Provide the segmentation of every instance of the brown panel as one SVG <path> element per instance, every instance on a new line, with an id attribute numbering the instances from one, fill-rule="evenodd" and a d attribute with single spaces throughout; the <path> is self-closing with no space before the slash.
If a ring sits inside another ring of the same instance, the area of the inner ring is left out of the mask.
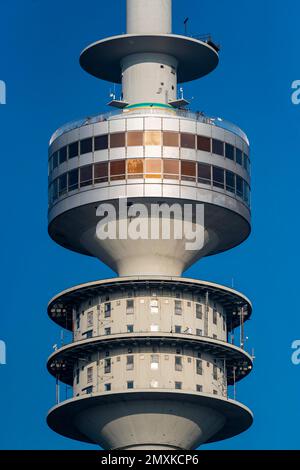
<path id="1" fill-rule="evenodd" d="M 108 162 L 99 162 L 94 165 L 94 181 L 95 183 L 99 183 L 108 181 Z"/>
<path id="2" fill-rule="evenodd" d="M 175 147 L 179 147 L 179 133 L 173 132 L 164 131 L 163 134 L 163 144 L 164 146 Z"/>
<path id="3" fill-rule="evenodd" d="M 195 136 L 194 134 L 186 133 L 181 133 L 181 147 L 191 149 L 195 149 Z"/>
<path id="4" fill-rule="evenodd" d="M 181 178 L 182 180 L 195 181 L 196 177 L 196 162 L 182 160 L 181 163 Z"/>
<path id="5" fill-rule="evenodd" d="M 125 160 L 116 160 L 110 162 L 110 179 L 113 180 L 125 179 Z"/>
<path id="6" fill-rule="evenodd" d="M 125 132 L 122 132 L 118 133 L 110 134 L 110 148 L 114 148 L 125 147 Z"/>
<path id="7" fill-rule="evenodd" d="M 127 162 L 127 174 L 128 178 L 143 178 L 144 167 L 144 163 L 143 159 L 128 159 Z"/>
<path id="8" fill-rule="evenodd" d="M 197 149 L 200 150 L 208 152 L 212 151 L 211 150 L 211 139 L 208 137 L 198 135 L 197 138 Z"/>
<path id="9" fill-rule="evenodd" d="M 146 159 L 146 169 L 145 171 L 146 175 L 144 175 L 148 178 L 161 178 L 162 166 L 162 160 L 160 159 Z"/>
<path id="10" fill-rule="evenodd" d="M 179 160 L 168 159 L 164 159 L 166 160 L 163 160 L 163 168 L 164 178 L 173 179 L 179 179 Z"/>
<path id="11" fill-rule="evenodd" d="M 127 135 L 127 146 L 143 146 L 143 131 L 135 131 L 131 132 L 128 132 Z"/>
<path id="12" fill-rule="evenodd" d="M 145 131 L 144 134 L 144 141 L 145 145 L 154 146 L 161 146 L 162 144 L 162 133 L 159 131 Z"/>

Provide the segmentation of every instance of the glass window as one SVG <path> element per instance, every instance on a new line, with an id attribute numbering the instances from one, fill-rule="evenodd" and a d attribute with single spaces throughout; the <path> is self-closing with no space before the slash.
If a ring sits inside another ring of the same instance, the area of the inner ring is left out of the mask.
<path id="1" fill-rule="evenodd" d="M 216 139 L 212 139 L 212 153 L 219 155 L 224 156 L 224 143 L 221 141 Z"/>
<path id="2" fill-rule="evenodd" d="M 146 159 L 146 163 L 145 176 L 147 178 L 161 178 L 162 166 L 162 160 L 160 159 Z"/>
<path id="3" fill-rule="evenodd" d="M 235 175 L 233 172 L 229 171 L 226 170 L 226 190 L 231 192 L 234 193 L 235 193 Z"/>
<path id="4" fill-rule="evenodd" d="M 203 151 L 210 152 L 211 150 L 211 139 L 208 137 L 198 135 L 197 138 L 197 149 Z"/>
<path id="5" fill-rule="evenodd" d="M 69 145 L 69 159 L 71 159 L 77 157 L 79 153 L 78 150 L 78 142 L 75 142 Z"/>
<path id="6" fill-rule="evenodd" d="M 178 315 L 182 315 L 182 302 L 179 300 L 175 300 L 175 314 Z"/>
<path id="7" fill-rule="evenodd" d="M 125 147 L 125 132 L 120 132 L 118 133 L 110 134 L 110 148 L 114 148 Z"/>
<path id="8" fill-rule="evenodd" d="M 87 383 L 89 383 L 93 382 L 93 367 L 88 367 L 87 370 Z"/>
<path id="9" fill-rule="evenodd" d="M 80 153 L 81 155 L 92 152 L 93 150 L 93 139 L 91 138 L 87 138 L 80 141 Z"/>
<path id="10" fill-rule="evenodd" d="M 109 318 L 111 315 L 111 303 L 109 302 L 107 303 L 105 303 L 104 308 L 104 316 L 105 318 Z"/>
<path id="11" fill-rule="evenodd" d="M 179 179 L 179 160 L 168 159 L 164 159 L 166 160 L 163 160 L 163 177 L 169 179 Z"/>
<path id="12" fill-rule="evenodd" d="M 85 389 L 86 394 L 91 394 L 93 391 L 93 386 L 90 386 Z"/>
<path id="13" fill-rule="evenodd" d="M 76 369 L 76 377 L 75 375 L 76 379 L 76 384 L 79 384 L 80 373 L 79 369 Z"/>
<path id="14" fill-rule="evenodd" d="M 134 356 L 132 355 L 126 357 L 126 370 L 133 370 L 134 368 Z"/>
<path id="15" fill-rule="evenodd" d="M 127 332 L 129 333 L 133 333 L 134 331 L 134 325 L 127 325 Z"/>
<path id="16" fill-rule="evenodd" d="M 110 162 L 110 179 L 112 180 L 116 180 L 125 179 L 125 160 L 116 160 Z"/>
<path id="17" fill-rule="evenodd" d="M 58 164 L 58 152 L 55 152 L 52 156 L 52 161 L 53 169 L 57 168 Z"/>
<path id="18" fill-rule="evenodd" d="M 195 135 L 190 133 L 181 133 L 181 146 L 182 148 L 195 149 Z"/>
<path id="19" fill-rule="evenodd" d="M 78 168 L 75 169 L 68 172 L 68 191 L 72 191 L 73 190 L 78 189 Z"/>
<path id="20" fill-rule="evenodd" d="M 217 167 L 213 167 L 213 186 L 221 188 L 224 188 L 224 169 Z"/>
<path id="21" fill-rule="evenodd" d="M 180 356 L 175 356 L 175 370 L 178 371 L 182 371 L 183 368 L 182 363 L 182 357 Z"/>
<path id="22" fill-rule="evenodd" d="M 198 163 L 198 182 L 202 184 L 212 185 L 211 184 L 211 166 L 207 164 L 202 163 Z"/>
<path id="23" fill-rule="evenodd" d="M 127 177 L 130 178 L 143 178 L 144 166 L 144 160 L 142 159 L 128 159 L 127 162 Z"/>
<path id="24" fill-rule="evenodd" d="M 127 135 L 127 146 L 143 146 L 143 131 L 135 131 L 131 132 L 128 132 Z"/>
<path id="25" fill-rule="evenodd" d="M 203 386 L 198 384 L 196 386 L 196 391 L 198 392 L 202 392 L 203 390 Z"/>
<path id="26" fill-rule="evenodd" d="M 213 368 L 213 378 L 214 380 L 218 380 L 218 370 L 216 365 L 214 365 Z"/>
<path id="27" fill-rule="evenodd" d="M 159 131 L 145 131 L 144 136 L 144 143 L 145 145 L 154 146 L 160 146 L 162 145 L 162 141 L 161 132 Z"/>
<path id="28" fill-rule="evenodd" d="M 182 382 L 175 382 L 175 389 L 180 390 L 182 389 Z"/>
<path id="29" fill-rule="evenodd" d="M 111 383 L 108 383 L 104 384 L 104 390 L 107 391 L 111 391 Z"/>
<path id="30" fill-rule="evenodd" d="M 250 171 L 250 161 L 247 155 L 244 152 L 244 158 L 243 165 L 247 172 L 249 173 Z"/>
<path id="31" fill-rule="evenodd" d="M 196 372 L 198 375 L 202 375 L 203 372 L 202 361 L 201 359 L 197 359 L 196 362 Z"/>
<path id="32" fill-rule="evenodd" d="M 236 148 L 236 163 L 240 164 L 241 166 L 243 163 L 243 155 L 242 151 L 238 148 Z"/>
<path id="33" fill-rule="evenodd" d="M 52 201 L 56 201 L 58 197 L 58 178 L 54 180 L 52 184 Z"/>
<path id="34" fill-rule="evenodd" d="M 250 205 L 250 188 L 247 182 L 244 181 L 244 199 L 247 204 Z"/>
<path id="35" fill-rule="evenodd" d="M 80 168 L 80 187 L 82 187 L 87 186 L 92 184 L 92 177 L 93 169 L 92 165 L 88 165 Z"/>
<path id="36" fill-rule="evenodd" d="M 236 193 L 239 197 L 243 198 L 243 180 L 240 176 L 236 175 Z"/>
<path id="37" fill-rule="evenodd" d="M 184 180 L 191 181 L 195 181 L 196 177 L 196 162 L 190 161 L 181 160 L 181 179 Z"/>
<path id="38" fill-rule="evenodd" d="M 225 157 L 229 159 L 234 161 L 234 146 L 228 143 L 225 143 Z"/>
<path id="39" fill-rule="evenodd" d="M 127 389 L 133 389 L 134 387 L 134 382 L 132 381 L 127 381 Z"/>
<path id="40" fill-rule="evenodd" d="M 202 319 L 203 315 L 202 309 L 202 305 L 200 304 L 196 304 L 196 318 L 198 319 Z"/>
<path id="41" fill-rule="evenodd" d="M 93 330 L 90 330 L 85 333 L 86 337 L 86 339 L 94 337 L 93 336 Z"/>
<path id="42" fill-rule="evenodd" d="M 164 131 L 163 134 L 163 144 L 164 146 L 175 147 L 179 147 L 179 134 L 176 132 L 172 132 Z"/>
<path id="43" fill-rule="evenodd" d="M 215 309 L 213 309 L 213 324 L 217 325 L 217 310 Z"/>
<path id="44" fill-rule="evenodd" d="M 203 334 L 203 333 L 202 329 L 196 329 L 196 335 L 198 336 L 202 336 Z"/>
<path id="45" fill-rule="evenodd" d="M 111 335 L 111 328 L 110 327 L 106 327 L 105 329 L 104 327 L 104 334 L 107 335 Z"/>
<path id="46" fill-rule="evenodd" d="M 93 311 L 89 311 L 91 312 L 87 312 L 87 327 L 92 327 L 93 325 Z"/>
<path id="47" fill-rule="evenodd" d="M 94 184 L 106 182 L 108 181 L 108 162 L 99 162 L 101 163 L 96 163 L 94 166 Z"/>
<path id="48" fill-rule="evenodd" d="M 61 164 L 67 160 L 67 146 L 65 146 L 61 148 L 59 152 L 59 164 Z"/>
<path id="49" fill-rule="evenodd" d="M 59 180 L 59 196 L 61 196 L 67 192 L 67 173 L 61 175 L 58 180 Z"/>
<path id="50" fill-rule="evenodd" d="M 110 358 L 106 358 L 104 362 L 104 372 L 105 374 L 110 373 L 111 373 L 111 360 Z"/>
<path id="51" fill-rule="evenodd" d="M 159 356 L 158 354 L 155 354 L 151 355 L 151 369 L 153 370 L 157 370 L 159 366 Z"/>
<path id="52" fill-rule="evenodd" d="M 101 136 L 96 136 L 94 139 L 94 149 L 95 151 L 104 150 L 108 149 L 108 135 L 99 135 Z"/>
<path id="53" fill-rule="evenodd" d="M 132 299 L 127 299 L 126 302 L 126 314 L 133 314 L 134 312 L 134 300 Z"/>
<path id="54" fill-rule="evenodd" d="M 181 328 L 183 328 L 179 325 L 175 325 L 175 333 L 176 333 L 180 334 L 181 332 Z"/>

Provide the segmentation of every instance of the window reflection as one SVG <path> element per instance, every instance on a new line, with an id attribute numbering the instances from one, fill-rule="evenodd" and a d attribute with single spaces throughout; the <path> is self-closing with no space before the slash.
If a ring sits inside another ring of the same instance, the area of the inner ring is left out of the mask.
<path id="1" fill-rule="evenodd" d="M 219 167 L 213 167 L 213 184 L 215 187 L 224 188 L 224 169 L 223 169 Z"/>
<path id="2" fill-rule="evenodd" d="M 224 156 L 224 142 L 216 139 L 212 139 L 212 153 L 222 156 Z"/>
<path id="3" fill-rule="evenodd" d="M 197 135 L 197 149 L 203 151 L 210 152 L 211 150 L 211 139 L 207 137 L 203 136 Z"/>
<path id="4" fill-rule="evenodd" d="M 174 147 L 178 147 L 179 145 L 179 135 L 177 132 L 165 131 L 163 133 L 163 145 L 165 146 Z"/>
<path id="5" fill-rule="evenodd" d="M 160 159 L 146 159 L 145 177 L 148 178 L 161 178 L 162 168 L 161 169 L 162 164 L 162 160 Z"/>
<path id="6" fill-rule="evenodd" d="M 119 132 L 121 133 L 110 134 L 110 148 L 126 147 L 125 146 L 125 132 Z"/>
<path id="7" fill-rule="evenodd" d="M 143 131 L 132 131 L 127 133 L 127 145 L 130 146 L 143 146 Z"/>
<path id="8" fill-rule="evenodd" d="M 168 159 L 164 159 L 166 160 L 163 160 L 163 168 L 164 178 L 169 179 L 179 179 L 179 160 Z"/>
<path id="9" fill-rule="evenodd" d="M 198 163 L 198 182 L 202 184 L 205 184 L 210 185 L 211 183 L 211 165 L 200 163 Z"/>
<path id="10" fill-rule="evenodd" d="M 181 133 L 181 147 L 191 149 L 195 149 L 195 136 L 194 134 L 186 133 Z"/>
<path id="11" fill-rule="evenodd" d="M 115 161 L 111 161 L 110 164 L 110 179 L 113 180 L 125 179 L 125 160 L 117 160 Z"/>
<path id="12" fill-rule="evenodd" d="M 94 138 L 94 149 L 95 151 L 104 150 L 108 149 L 108 135 L 99 135 Z"/>
<path id="13" fill-rule="evenodd" d="M 92 172 L 93 168 L 92 165 L 88 165 L 80 168 L 80 187 L 82 187 L 87 186 L 92 184 L 92 178 L 93 180 Z"/>
<path id="14" fill-rule="evenodd" d="M 144 143 L 145 145 L 154 146 L 161 146 L 162 144 L 162 139 L 161 132 L 159 131 L 145 131 L 144 134 Z"/>
<path id="15" fill-rule="evenodd" d="M 196 177 L 196 162 L 182 160 L 181 163 L 181 176 L 182 180 L 191 181 L 195 181 Z"/>
<path id="16" fill-rule="evenodd" d="M 143 178 L 144 168 L 144 164 L 143 159 L 131 159 L 127 160 L 127 174 L 128 178 Z"/>
<path id="17" fill-rule="evenodd" d="M 105 182 L 109 181 L 108 180 L 108 162 L 99 162 L 94 165 L 94 180 L 95 184 Z"/>

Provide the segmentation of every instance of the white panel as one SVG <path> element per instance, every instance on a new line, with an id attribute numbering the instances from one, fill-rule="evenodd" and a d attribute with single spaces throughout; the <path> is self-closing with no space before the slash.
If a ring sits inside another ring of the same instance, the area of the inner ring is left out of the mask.
<path id="1" fill-rule="evenodd" d="M 93 154 L 91 153 L 87 153 L 89 154 L 85 154 L 81 156 L 80 155 L 79 161 L 79 165 L 81 166 L 85 165 L 90 164 L 93 162 Z"/>
<path id="2" fill-rule="evenodd" d="M 126 187 L 127 197 L 143 197 L 144 193 L 144 185 L 142 184 L 138 185 L 127 185 Z"/>
<path id="3" fill-rule="evenodd" d="M 179 148 L 177 147 L 163 147 L 163 157 L 166 158 L 179 158 Z"/>
<path id="4" fill-rule="evenodd" d="M 113 148 L 115 149 L 111 149 L 109 153 L 109 157 L 111 160 L 120 159 L 125 159 L 125 148 Z"/>
<path id="5" fill-rule="evenodd" d="M 180 122 L 180 131 L 183 132 L 193 133 L 196 134 L 196 121 L 192 120 L 185 119 L 181 119 Z"/>
<path id="6" fill-rule="evenodd" d="M 68 144 L 79 140 L 79 129 L 74 129 L 66 134 L 67 139 L 65 143 L 69 143 Z"/>
<path id="7" fill-rule="evenodd" d="M 162 185 L 158 184 L 159 185 L 153 184 L 148 184 L 150 185 L 145 185 L 145 196 L 148 197 L 162 197 Z"/>
<path id="8" fill-rule="evenodd" d="M 162 147 L 160 146 L 146 146 L 145 149 L 145 156 L 148 157 L 153 157 L 160 158 L 162 154 Z"/>
<path id="9" fill-rule="evenodd" d="M 189 199 L 194 200 L 197 198 L 197 188 L 193 187 L 190 187 L 181 185 L 181 198 L 185 199 Z"/>
<path id="10" fill-rule="evenodd" d="M 162 122 L 161 118 L 153 117 L 146 117 L 145 120 L 145 130 L 161 130 L 162 124 Z"/>
<path id="11" fill-rule="evenodd" d="M 199 161 L 212 164 L 212 163 L 216 164 L 214 156 L 213 159 L 211 153 L 203 151 L 197 151 L 196 154 L 196 160 Z"/>
<path id="12" fill-rule="evenodd" d="M 66 172 L 68 167 L 67 164 L 67 162 L 63 162 L 60 166 L 59 164 L 58 170 L 59 174 L 62 174 Z"/>
<path id="13" fill-rule="evenodd" d="M 127 147 L 127 158 L 140 158 L 144 156 L 144 147 L 140 146 L 134 147 L 136 146 L 129 146 L 131 147 Z"/>
<path id="14" fill-rule="evenodd" d="M 196 150 L 181 148 L 180 155 L 181 158 L 184 159 L 192 160 L 196 160 Z"/>
<path id="15" fill-rule="evenodd" d="M 238 136 L 236 136 L 236 144 L 235 142 L 236 147 L 237 147 L 241 150 L 243 151 L 243 140 Z"/>
<path id="16" fill-rule="evenodd" d="M 125 119 L 113 119 L 109 121 L 109 132 L 112 133 L 117 132 L 121 132 L 125 131 Z"/>
<path id="17" fill-rule="evenodd" d="M 94 124 L 94 133 L 95 137 L 97 135 L 107 134 L 108 132 L 108 121 L 104 121 L 102 122 L 101 122 Z"/>
<path id="18" fill-rule="evenodd" d="M 78 167 L 79 165 L 79 160 L 76 156 L 76 158 L 71 158 L 73 159 L 68 160 L 68 169 L 71 170 Z"/>
<path id="19" fill-rule="evenodd" d="M 219 140 L 224 141 L 225 136 L 224 135 L 224 130 L 216 126 L 212 126 L 212 137 Z"/>
<path id="20" fill-rule="evenodd" d="M 235 139 L 235 134 L 234 134 L 230 132 L 225 131 L 224 133 L 225 137 L 225 142 L 229 143 L 234 146 L 235 145 L 236 137 Z"/>
<path id="21" fill-rule="evenodd" d="M 109 197 L 113 199 L 117 199 L 120 197 L 126 197 L 126 187 L 127 186 L 118 184 L 119 185 L 114 186 L 110 186 L 109 191 Z"/>
<path id="22" fill-rule="evenodd" d="M 95 162 L 104 161 L 108 160 L 108 150 L 102 150 L 98 151 L 95 151 L 94 154 L 94 160 Z"/>
<path id="23" fill-rule="evenodd" d="M 165 183 L 164 185 L 163 183 L 163 197 L 176 198 L 180 198 L 180 188 L 179 184 L 169 184 L 169 185 Z"/>
<path id="24" fill-rule="evenodd" d="M 79 134 L 80 140 L 81 140 L 88 137 L 92 137 L 93 135 L 93 125 L 88 125 L 81 127 L 79 130 Z"/>
<path id="25" fill-rule="evenodd" d="M 212 132 L 211 129 L 211 125 L 198 122 L 197 123 L 197 134 L 200 135 L 204 136 L 211 137 Z"/>
<path id="26" fill-rule="evenodd" d="M 143 130 L 144 126 L 144 122 L 143 118 L 128 118 L 126 119 L 127 129 L 128 131 L 139 130 Z"/>
<path id="27" fill-rule="evenodd" d="M 179 132 L 179 126 L 180 120 L 177 118 L 163 118 L 162 123 L 163 121 L 163 130 L 170 131 L 174 131 Z"/>

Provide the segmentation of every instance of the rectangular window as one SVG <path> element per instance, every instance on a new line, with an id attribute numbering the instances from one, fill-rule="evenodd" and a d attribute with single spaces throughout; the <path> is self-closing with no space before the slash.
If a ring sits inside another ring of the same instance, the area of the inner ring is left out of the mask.
<path id="1" fill-rule="evenodd" d="M 88 386 L 90 387 L 85 388 L 85 393 L 87 394 L 91 394 L 93 391 L 93 386 Z"/>
<path id="2" fill-rule="evenodd" d="M 126 370 L 133 370 L 134 368 L 134 356 L 132 355 L 126 357 Z"/>
<path id="3" fill-rule="evenodd" d="M 217 310 L 215 309 L 213 309 L 213 324 L 217 325 Z"/>
<path id="4" fill-rule="evenodd" d="M 93 139 L 91 138 L 87 138 L 80 141 L 80 153 L 81 155 L 89 153 L 93 151 Z"/>
<path id="5" fill-rule="evenodd" d="M 235 193 L 235 175 L 233 172 L 226 170 L 226 190 L 230 192 Z"/>
<path id="6" fill-rule="evenodd" d="M 69 145 L 69 159 L 71 159 L 77 157 L 79 153 L 78 151 L 79 149 L 78 141 Z"/>
<path id="7" fill-rule="evenodd" d="M 244 200 L 249 206 L 250 204 L 250 188 L 248 184 L 244 181 Z"/>
<path id="8" fill-rule="evenodd" d="M 92 327 L 93 325 L 93 311 L 89 311 L 91 312 L 87 312 L 87 327 Z"/>
<path id="9" fill-rule="evenodd" d="M 179 179 L 179 160 L 168 159 L 164 159 L 163 162 L 163 177 L 167 179 Z"/>
<path id="10" fill-rule="evenodd" d="M 175 333 L 176 333 L 180 334 L 181 332 L 181 328 L 183 328 L 179 325 L 175 325 Z"/>
<path id="11" fill-rule="evenodd" d="M 181 133 L 181 147 L 184 148 L 191 149 L 195 149 L 196 145 L 196 142 L 195 135 L 190 133 Z"/>
<path id="12" fill-rule="evenodd" d="M 86 337 L 86 339 L 94 337 L 93 336 L 93 330 L 90 330 L 85 333 Z"/>
<path id="13" fill-rule="evenodd" d="M 226 329 L 226 321 L 224 315 L 223 317 L 223 331 L 227 330 Z"/>
<path id="14" fill-rule="evenodd" d="M 79 384 L 80 373 L 79 369 L 76 369 L 76 384 Z"/>
<path id="15" fill-rule="evenodd" d="M 105 335 L 111 335 L 111 328 L 109 327 L 105 327 L 104 332 Z"/>
<path id="16" fill-rule="evenodd" d="M 152 324 L 150 327 L 150 331 L 153 332 L 158 332 L 159 330 L 159 325 L 155 324 Z"/>
<path id="17" fill-rule="evenodd" d="M 196 162 L 181 160 L 181 179 L 184 180 L 191 181 L 195 181 L 196 179 Z"/>
<path id="18" fill-rule="evenodd" d="M 59 151 L 59 164 L 60 164 L 64 163 L 67 159 L 67 146 L 62 147 Z"/>
<path id="19" fill-rule="evenodd" d="M 160 159 L 146 159 L 145 177 L 148 178 L 161 178 L 162 176 L 162 160 Z"/>
<path id="20" fill-rule="evenodd" d="M 106 358 L 104 362 L 104 373 L 106 374 L 111 373 L 111 360 L 110 358 Z"/>
<path id="21" fill-rule="evenodd" d="M 182 389 L 182 382 L 175 382 L 175 389 L 180 390 Z"/>
<path id="22" fill-rule="evenodd" d="M 130 178 L 143 178 L 144 168 L 144 160 L 142 159 L 128 159 L 127 162 L 127 177 Z"/>
<path id="23" fill-rule="evenodd" d="M 198 163 L 198 182 L 202 184 L 211 185 L 211 165 L 206 164 L 202 163 Z"/>
<path id="24" fill-rule="evenodd" d="M 125 147 L 125 132 L 120 132 L 118 133 L 110 134 L 110 148 L 114 148 Z"/>
<path id="25" fill-rule="evenodd" d="M 214 388 L 213 393 L 213 395 L 218 395 L 217 389 L 216 391 Z"/>
<path id="26" fill-rule="evenodd" d="M 211 139 L 208 137 L 198 135 L 197 138 L 197 150 L 205 151 L 207 152 L 211 152 Z"/>
<path id="27" fill-rule="evenodd" d="M 93 169 L 92 165 L 88 165 L 80 168 L 80 187 L 83 187 L 91 185 L 93 181 L 92 182 L 93 176 Z"/>
<path id="28" fill-rule="evenodd" d="M 235 158 L 234 157 L 235 152 L 234 151 L 234 146 L 228 143 L 225 143 L 225 157 L 233 161 L 234 161 Z"/>
<path id="29" fill-rule="evenodd" d="M 243 198 L 243 180 L 240 176 L 236 175 L 236 192 L 237 196 L 238 196 L 242 198 Z"/>
<path id="30" fill-rule="evenodd" d="M 203 332 L 202 329 L 196 329 L 196 335 L 199 336 L 203 336 Z"/>
<path id="31" fill-rule="evenodd" d="M 94 180 L 95 184 L 100 183 L 107 182 L 108 180 L 108 162 L 99 162 L 101 163 L 96 163 L 94 166 Z"/>
<path id="32" fill-rule="evenodd" d="M 198 384 L 196 386 L 196 391 L 199 392 L 203 392 L 203 386 Z"/>
<path id="33" fill-rule="evenodd" d="M 104 390 L 107 391 L 111 391 L 111 383 L 108 383 L 104 384 Z"/>
<path id="34" fill-rule="evenodd" d="M 165 131 L 163 133 L 163 144 L 164 146 L 173 147 L 179 147 L 179 134 L 175 132 Z"/>
<path id="35" fill-rule="evenodd" d="M 133 314 L 134 312 L 134 300 L 132 299 L 127 299 L 126 302 L 126 314 Z"/>
<path id="36" fill-rule="evenodd" d="M 239 163 L 237 164 L 242 165 L 243 163 L 243 155 L 242 151 L 238 148 L 236 148 L 236 163 Z"/>
<path id="37" fill-rule="evenodd" d="M 78 189 L 78 169 L 75 169 L 68 172 L 68 191 L 72 191 L 73 190 Z"/>
<path id="38" fill-rule="evenodd" d="M 110 179 L 112 180 L 116 180 L 125 179 L 125 160 L 116 160 L 110 162 Z"/>
<path id="39" fill-rule="evenodd" d="M 111 315 L 111 303 L 109 302 L 107 303 L 105 303 L 104 308 L 104 316 L 105 318 L 109 318 Z"/>
<path id="40" fill-rule="evenodd" d="M 198 375 L 202 375 L 203 372 L 202 361 L 201 359 L 197 359 L 196 362 L 196 372 Z"/>
<path id="41" fill-rule="evenodd" d="M 175 300 L 175 315 L 182 315 L 182 301 L 178 300 Z"/>
<path id="42" fill-rule="evenodd" d="M 93 367 L 88 367 L 87 370 L 87 383 L 92 383 L 93 381 Z"/>
<path id="43" fill-rule="evenodd" d="M 145 131 L 144 136 L 144 145 L 149 146 L 161 146 L 162 144 L 162 133 L 159 131 Z"/>
<path id="44" fill-rule="evenodd" d="M 59 180 L 59 196 L 66 194 L 67 190 L 67 173 L 61 175 L 58 180 Z"/>
<path id="45" fill-rule="evenodd" d="M 182 361 L 182 357 L 180 356 L 175 356 L 175 371 L 181 371 L 183 370 Z"/>
<path id="46" fill-rule="evenodd" d="M 134 387 L 134 381 L 127 381 L 127 389 L 133 389 Z"/>
<path id="47" fill-rule="evenodd" d="M 56 152 L 52 155 L 52 159 L 53 169 L 57 168 L 59 162 L 58 155 L 58 151 Z"/>
<path id="48" fill-rule="evenodd" d="M 247 172 L 249 168 L 248 167 L 248 156 L 244 153 L 243 163 L 243 167 L 244 167 Z"/>
<path id="49" fill-rule="evenodd" d="M 154 354 L 152 355 L 151 356 L 151 370 L 157 370 L 159 367 L 159 356 L 158 354 Z"/>
<path id="50" fill-rule="evenodd" d="M 132 131 L 127 133 L 127 146 L 143 146 L 143 131 Z"/>
<path id="51" fill-rule="evenodd" d="M 213 186 L 218 187 L 224 189 L 224 169 L 217 167 L 213 167 Z"/>
<path id="52" fill-rule="evenodd" d="M 94 139 L 94 149 L 95 151 L 104 150 L 108 149 L 108 135 L 99 135 L 101 136 L 96 136 Z"/>
<path id="53" fill-rule="evenodd" d="M 218 369 L 216 365 L 213 365 L 213 380 L 218 380 Z"/>
<path id="54" fill-rule="evenodd" d="M 127 325 L 127 332 L 129 333 L 133 333 L 134 331 L 134 325 L 130 324 L 132 325 Z"/>
<path id="55" fill-rule="evenodd" d="M 203 316 L 202 305 L 197 303 L 196 306 L 196 318 L 198 319 L 202 319 Z"/>
<path id="56" fill-rule="evenodd" d="M 212 139 L 212 153 L 222 156 L 224 156 L 224 142 L 221 141 L 216 139 Z"/>

